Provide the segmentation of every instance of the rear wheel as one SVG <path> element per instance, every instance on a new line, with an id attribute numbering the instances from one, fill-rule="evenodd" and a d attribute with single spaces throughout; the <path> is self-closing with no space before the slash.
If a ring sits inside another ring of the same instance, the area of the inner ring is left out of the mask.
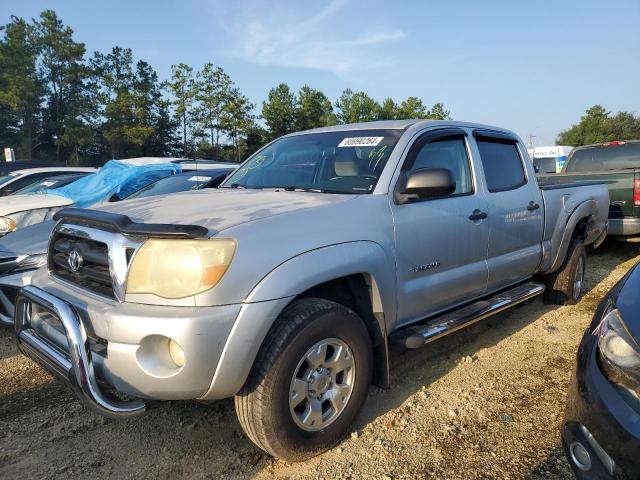
<path id="1" fill-rule="evenodd" d="M 362 320 L 352 311 L 341 305 L 322 299 L 302 299 L 294 302 L 286 308 L 265 340 L 244 388 L 235 398 L 236 411 L 241 425 L 249 437 L 256 445 L 274 456 L 290 461 L 300 461 L 321 453 L 339 442 L 348 432 L 366 398 L 372 375 L 372 346 L 368 331 Z"/>
<path id="2" fill-rule="evenodd" d="M 586 268 L 586 254 L 584 245 L 582 241 L 576 239 L 571 242 L 564 262 L 559 270 L 547 276 L 544 297 L 545 303 L 563 305 L 570 305 L 578 302 L 582 293 Z"/>

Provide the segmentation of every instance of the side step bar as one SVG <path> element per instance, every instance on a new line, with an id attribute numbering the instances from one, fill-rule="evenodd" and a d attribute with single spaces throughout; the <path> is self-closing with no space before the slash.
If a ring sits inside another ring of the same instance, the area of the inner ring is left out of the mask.
<path id="1" fill-rule="evenodd" d="M 487 299 L 477 301 L 471 304 L 438 317 L 430 319 L 426 322 L 398 330 L 390 335 L 390 343 L 400 345 L 410 349 L 417 348 L 502 311 L 515 305 L 528 300 L 543 293 L 545 289 L 545 285 L 534 282 L 529 282 L 517 286 Z"/>

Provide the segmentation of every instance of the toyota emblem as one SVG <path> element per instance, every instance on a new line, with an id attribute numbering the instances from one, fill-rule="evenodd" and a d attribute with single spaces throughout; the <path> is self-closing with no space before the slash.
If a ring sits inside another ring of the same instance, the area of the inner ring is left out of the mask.
<path id="1" fill-rule="evenodd" d="M 76 272 L 82 267 L 84 260 L 81 254 L 78 250 L 74 249 L 69 254 L 67 262 L 72 272 Z"/>

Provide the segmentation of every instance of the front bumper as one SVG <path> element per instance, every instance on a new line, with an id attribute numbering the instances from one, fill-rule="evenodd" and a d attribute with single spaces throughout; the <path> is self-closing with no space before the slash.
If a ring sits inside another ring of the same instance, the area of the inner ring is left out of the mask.
<path id="1" fill-rule="evenodd" d="M 87 349 L 88 338 L 84 327 L 71 307 L 55 297 L 34 287 L 28 286 L 23 289 L 18 297 L 16 308 L 15 331 L 18 346 L 22 352 L 68 383 L 81 398 L 96 412 L 106 416 L 116 417 L 131 416 L 144 412 L 146 406 L 139 400 L 120 401 L 104 394 L 98 384 L 92 359 Z M 38 334 L 33 328 L 30 310 L 30 305 L 37 305 L 57 316 L 65 329 L 69 347 L 66 352 L 56 347 Z"/>
<path id="2" fill-rule="evenodd" d="M 97 382 L 128 396 L 162 400 L 175 400 L 204 398 L 208 400 L 221 398 L 210 388 L 230 332 L 241 309 L 241 304 L 212 307 L 177 307 L 108 302 L 81 293 L 55 281 L 44 273 L 38 275 L 35 282 L 39 288 L 26 286 L 18 297 L 16 330 L 17 340 L 23 352 L 55 373 L 76 388 L 78 383 Z M 24 312 L 33 304 L 59 318 L 64 327 L 62 337 L 54 332 L 33 328 Z M 171 359 L 168 346 L 171 339 L 183 349 L 185 361 L 183 366 L 176 365 Z M 86 358 L 86 365 L 80 369 L 80 378 L 70 353 L 81 350 Z M 83 397 L 93 408 L 103 403 L 95 392 L 88 397 L 83 393 Z M 67 342 L 69 346 L 61 349 L 55 346 Z M 261 307 L 271 302 L 261 302 Z"/>
<path id="3" fill-rule="evenodd" d="M 597 339 L 587 331 L 580 347 L 576 372 L 571 383 L 562 431 L 564 449 L 568 459 L 578 479 L 623 478 L 640 478 L 640 464 L 637 460 L 637 456 L 640 451 L 640 414 L 627 403 L 616 388 L 602 373 L 597 361 Z M 581 464 L 574 453 L 579 445 L 587 451 L 590 462 Z"/>
<path id="4" fill-rule="evenodd" d="M 628 217 L 624 218 L 609 218 L 609 235 L 614 236 L 625 236 L 636 235 L 640 234 L 640 218 L 634 217 Z"/>

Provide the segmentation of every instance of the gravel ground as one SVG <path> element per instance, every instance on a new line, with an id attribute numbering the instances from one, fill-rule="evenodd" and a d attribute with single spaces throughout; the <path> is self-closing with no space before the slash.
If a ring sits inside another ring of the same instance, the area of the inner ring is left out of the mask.
<path id="1" fill-rule="evenodd" d="M 466 479 L 483 478 L 573 478 L 560 446 L 559 432 L 568 385 L 579 340 L 602 296 L 640 258 L 637 246 L 609 242 L 589 256 L 586 286 L 588 292 L 578 305 L 567 307 L 544 306 L 540 299 L 494 317 L 419 350 L 392 354 L 392 388 L 388 390 L 373 388 L 353 434 L 335 449 L 302 464 L 289 464 L 271 459 L 252 445 L 241 432 L 230 400 L 205 405 L 192 402 L 170 402 L 154 404 L 147 415 L 126 421 L 105 420 L 84 409 L 67 390 L 36 365 L 18 353 L 8 328 L 0 329 L 0 478 L 134 478 L 138 479 L 223 478 L 370 478 L 381 479 L 426 478 Z"/>

